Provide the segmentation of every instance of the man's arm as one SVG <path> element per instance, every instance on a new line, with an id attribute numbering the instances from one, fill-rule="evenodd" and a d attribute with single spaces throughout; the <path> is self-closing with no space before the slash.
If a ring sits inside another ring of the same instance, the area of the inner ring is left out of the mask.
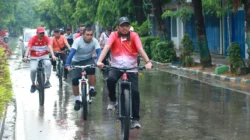
<path id="1" fill-rule="evenodd" d="M 143 48 L 141 48 L 138 50 L 140 54 L 144 60 L 146 64 L 145 66 L 147 70 L 151 70 L 152 66 L 152 64 L 146 53 Z"/>
<path id="2" fill-rule="evenodd" d="M 65 36 L 64 40 L 64 44 L 68 47 L 69 51 L 71 49 L 69 44 Z"/>
<path id="3" fill-rule="evenodd" d="M 71 48 L 71 50 L 67 58 L 65 65 L 67 67 L 71 65 L 71 63 L 72 59 L 76 52 L 76 49 L 75 48 Z"/>
<path id="4" fill-rule="evenodd" d="M 104 49 L 102 50 L 98 60 L 97 62 L 101 63 L 107 54 L 110 49 L 110 46 L 109 45 L 105 45 Z"/>

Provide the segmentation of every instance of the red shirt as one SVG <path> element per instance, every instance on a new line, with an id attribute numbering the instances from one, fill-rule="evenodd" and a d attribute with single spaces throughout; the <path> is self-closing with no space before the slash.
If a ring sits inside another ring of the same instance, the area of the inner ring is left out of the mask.
<path id="1" fill-rule="evenodd" d="M 40 57 L 48 54 L 48 45 L 51 45 L 51 42 L 49 38 L 50 37 L 44 36 L 42 40 L 39 40 L 38 36 L 36 35 L 34 36 L 30 39 L 30 40 L 28 44 L 28 47 L 31 48 L 30 56 L 33 57 Z"/>
<path id="2" fill-rule="evenodd" d="M 107 45 L 111 47 L 111 65 L 115 67 L 129 67 L 127 68 L 136 67 L 137 65 L 138 50 L 142 48 L 142 44 L 139 37 L 137 33 L 133 32 L 130 32 L 130 36 L 128 40 L 128 38 L 122 39 L 122 38 L 118 36 L 118 32 L 116 31 L 117 32 L 112 32 L 106 44 Z"/>
<path id="3" fill-rule="evenodd" d="M 79 33 L 75 35 L 74 40 L 81 36 L 81 34 Z"/>

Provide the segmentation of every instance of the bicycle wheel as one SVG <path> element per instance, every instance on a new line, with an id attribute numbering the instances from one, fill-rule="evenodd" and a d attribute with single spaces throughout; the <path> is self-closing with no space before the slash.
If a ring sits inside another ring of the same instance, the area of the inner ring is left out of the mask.
<path id="1" fill-rule="evenodd" d="M 124 89 L 123 92 L 122 96 L 121 97 L 121 112 L 123 117 L 121 119 L 121 134 L 122 140 L 127 140 L 129 139 L 130 125 L 130 104 L 129 93 L 130 93 L 128 89 Z"/>
<path id="2" fill-rule="evenodd" d="M 41 106 L 44 105 L 44 96 L 45 82 L 45 75 L 43 73 L 39 72 L 38 71 L 37 77 L 38 85 L 39 99 L 39 103 Z"/>
<path id="3" fill-rule="evenodd" d="M 62 80 L 63 72 L 63 68 L 61 60 L 59 61 L 58 62 L 58 68 L 57 66 L 58 70 L 58 74 L 59 84 L 60 89 L 62 86 Z"/>
<path id="4" fill-rule="evenodd" d="M 86 85 L 84 82 L 82 85 L 82 106 L 83 110 L 82 115 L 83 113 L 83 119 L 86 120 L 87 120 L 88 110 L 87 95 L 87 90 Z"/>

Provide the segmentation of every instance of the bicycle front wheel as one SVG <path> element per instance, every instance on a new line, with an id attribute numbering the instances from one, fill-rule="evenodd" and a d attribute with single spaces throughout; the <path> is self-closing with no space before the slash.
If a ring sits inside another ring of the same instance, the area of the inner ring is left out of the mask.
<path id="1" fill-rule="evenodd" d="M 60 60 L 58 63 L 58 71 L 59 85 L 60 89 L 62 86 L 63 80 L 62 82 L 63 70 L 62 62 Z"/>
<path id="2" fill-rule="evenodd" d="M 82 111 L 83 117 L 84 118 L 82 119 L 87 120 L 88 110 L 87 95 L 87 88 L 85 83 L 83 83 L 82 86 L 82 107 L 83 111 L 82 109 L 83 113 Z"/>
<path id="3" fill-rule="evenodd" d="M 129 96 L 130 96 L 129 92 L 130 93 L 128 89 L 124 89 L 123 92 L 122 96 L 121 97 L 121 112 L 123 117 L 121 119 L 121 134 L 122 140 L 127 140 L 129 139 L 130 123 L 130 101 Z"/>
<path id="4" fill-rule="evenodd" d="M 37 78 L 38 84 L 39 98 L 39 103 L 42 107 L 44 104 L 44 96 L 45 82 L 45 75 L 42 73 L 38 73 Z"/>

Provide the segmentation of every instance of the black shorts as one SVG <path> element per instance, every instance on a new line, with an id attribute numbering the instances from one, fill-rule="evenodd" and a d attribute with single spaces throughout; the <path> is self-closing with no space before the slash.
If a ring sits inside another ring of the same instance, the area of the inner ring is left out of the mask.
<path id="1" fill-rule="evenodd" d="M 81 79 L 81 77 L 82 69 L 74 69 L 74 71 L 73 69 L 71 73 L 72 75 L 72 85 L 75 86 L 79 85 L 79 81 L 77 80 Z M 80 65 L 81 66 L 95 64 L 95 62 L 93 58 L 90 59 L 82 61 L 76 62 L 73 61 L 71 64 L 72 66 L 76 65 Z M 89 75 L 95 75 L 95 68 L 86 68 L 86 74 Z"/>

